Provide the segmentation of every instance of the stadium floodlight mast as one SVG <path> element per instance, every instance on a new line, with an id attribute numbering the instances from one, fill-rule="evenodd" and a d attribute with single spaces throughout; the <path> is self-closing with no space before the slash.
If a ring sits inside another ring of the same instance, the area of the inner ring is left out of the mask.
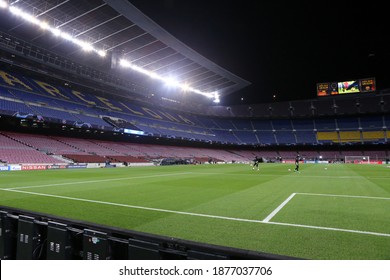
<path id="1" fill-rule="evenodd" d="M 19 8 L 14 5 L 9 5 L 7 0 L 0 0 L 0 9 L 8 9 L 10 13 L 32 24 L 37 26 L 43 30 L 51 32 L 54 36 L 59 37 L 76 45 L 77 45 L 87 52 L 93 52 L 97 54 L 102 57 L 106 57 L 106 51 L 93 47 L 93 43 L 89 43 L 78 39 L 65 32 L 62 31 L 58 28 L 50 26 L 47 22 L 40 20 L 34 16 L 25 12 Z M 218 92 L 204 92 L 198 89 L 193 88 L 187 84 L 182 84 L 170 77 L 164 77 L 131 63 L 125 59 L 121 59 L 120 64 L 122 67 L 129 68 L 143 74 L 155 79 L 160 80 L 172 87 L 180 88 L 182 90 L 186 92 L 191 92 L 199 94 L 207 97 L 214 100 L 212 102 L 219 103 L 220 101 Z"/>

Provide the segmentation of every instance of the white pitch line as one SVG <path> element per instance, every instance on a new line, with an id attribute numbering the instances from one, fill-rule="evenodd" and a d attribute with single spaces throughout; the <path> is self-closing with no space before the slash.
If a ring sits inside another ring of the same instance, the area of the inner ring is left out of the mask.
<path id="1" fill-rule="evenodd" d="M 337 197 L 354 198 L 371 199 L 386 200 L 390 200 L 390 198 L 388 197 L 377 197 L 363 196 L 349 195 L 345 195 L 327 194 L 309 193 L 297 193 L 295 194 L 303 195 L 320 196 Z"/>
<path id="2" fill-rule="evenodd" d="M 295 193 L 293 193 L 283 202 L 271 213 L 262 221 L 265 223 L 269 222 L 287 203 L 297 194 Z"/>
<path id="3" fill-rule="evenodd" d="M 381 236 L 386 237 L 390 237 L 390 234 L 386 233 L 382 233 L 365 231 L 354 230 L 337 228 L 325 227 L 318 226 L 314 226 L 298 224 L 294 224 L 277 222 L 267 222 L 267 224 L 279 225 L 286 226 L 297 227 L 306 228 L 323 230 L 334 231 L 342 232 L 353 233 L 368 235 Z"/>
<path id="4" fill-rule="evenodd" d="M 390 237 L 390 233 L 381 233 L 365 231 L 352 230 L 346 229 L 334 228 L 315 226 L 296 224 L 283 223 L 275 222 L 268 222 L 257 220 L 246 219 L 204 214 L 171 210 L 131 205 L 108 202 L 99 201 L 87 199 L 77 198 L 55 195 L 37 193 L 25 191 L 6 189 L 0 189 L 0 190 L 27 194 L 40 196 L 57 198 L 92 203 L 107 205 L 122 207 L 137 209 L 152 211 L 170 213 L 176 214 L 193 216 L 210 218 L 227 220 L 253 223 L 279 225 L 281 226 L 298 227 L 321 230 L 325 230 L 343 232 L 377 236 Z"/>
<path id="5" fill-rule="evenodd" d="M 162 174 L 145 176 L 129 177 L 118 178 L 108 179 L 96 180 L 84 181 L 72 182 L 53 184 L 39 185 L 31 186 L 27 186 L 10 188 L 2 189 L 5 190 L 15 190 L 31 188 L 39 188 L 43 187 L 60 186 L 70 185 L 81 184 L 95 183 L 106 182 L 133 179 L 151 178 L 155 177 L 172 176 L 188 174 L 194 174 L 191 172 L 186 172 L 182 173 L 174 173 Z"/>

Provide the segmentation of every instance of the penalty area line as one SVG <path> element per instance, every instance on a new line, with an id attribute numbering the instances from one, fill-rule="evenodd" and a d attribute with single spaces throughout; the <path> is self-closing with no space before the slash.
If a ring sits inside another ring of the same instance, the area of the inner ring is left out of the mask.
<path id="1" fill-rule="evenodd" d="M 295 193 L 301 195 L 316 196 L 333 197 L 351 198 L 369 199 L 386 200 L 390 200 L 390 197 L 377 197 L 367 196 L 349 195 L 345 195 L 329 194 L 311 193 Z"/>
<path id="2" fill-rule="evenodd" d="M 263 220 L 264 223 L 268 223 L 284 206 L 297 194 L 295 193 L 293 193 L 283 202 L 273 211 Z"/>
<path id="3" fill-rule="evenodd" d="M 267 222 L 267 224 L 277 225 L 295 227 L 305 228 L 314 229 L 342 232 L 353 233 L 368 235 L 371 235 L 385 237 L 390 237 L 390 234 L 388 233 L 382 233 L 366 231 L 355 230 L 347 229 L 335 228 L 318 226 L 304 225 L 300 224 L 296 224 L 277 222 Z"/>

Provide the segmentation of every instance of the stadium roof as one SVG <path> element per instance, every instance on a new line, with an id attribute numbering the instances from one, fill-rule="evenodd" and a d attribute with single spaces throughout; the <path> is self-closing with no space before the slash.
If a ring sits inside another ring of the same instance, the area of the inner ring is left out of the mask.
<path id="1" fill-rule="evenodd" d="M 118 62 L 123 59 L 140 68 L 164 78 L 173 80 L 202 92 L 217 92 L 222 97 L 248 86 L 249 82 L 235 75 L 212 62 L 178 40 L 146 16 L 129 2 L 125 0 L 5 0 L 0 0 L 20 11 L 32 15 L 46 26 L 39 28 L 20 18 L 17 13 L 8 13 L 1 11 L 0 29 L 7 33 L 50 51 L 97 69 L 108 69 L 107 65 L 119 64 Z M 95 50 L 104 51 L 105 57 L 94 56 L 90 53 L 86 54 L 86 50 L 75 44 L 70 44 L 66 38 L 69 34 L 74 41 L 85 43 Z M 145 75 L 135 75 L 138 83 L 146 84 L 151 83 L 151 78 Z M 61 31 L 65 36 L 54 36 L 53 28 Z M 48 30 L 47 26 L 53 29 Z"/>

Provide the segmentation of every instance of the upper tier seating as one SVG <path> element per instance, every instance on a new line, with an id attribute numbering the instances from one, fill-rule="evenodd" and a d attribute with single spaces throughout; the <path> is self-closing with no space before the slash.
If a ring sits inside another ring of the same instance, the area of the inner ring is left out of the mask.
<path id="1" fill-rule="evenodd" d="M 0 112 L 6 115 L 29 119 L 39 118 L 43 120 L 79 129 L 117 131 L 119 127 L 113 122 L 109 122 L 107 117 L 121 119 L 122 123 L 141 130 L 137 132 L 157 137 L 226 144 L 251 145 L 304 145 L 340 143 L 370 143 L 374 142 L 383 143 L 387 142 L 390 125 L 390 116 L 386 110 L 390 99 L 387 95 L 381 97 L 382 103 L 376 96 L 367 96 L 358 101 L 327 99 L 297 102 L 285 102 L 269 104 L 261 104 L 250 107 L 242 107 L 247 114 L 238 119 L 227 107 L 215 106 L 222 110 L 231 112 L 223 117 L 199 116 L 190 113 L 166 109 L 149 105 L 143 105 L 121 98 L 108 96 L 86 90 L 82 92 L 76 91 L 70 88 L 30 78 L 17 73 L 6 72 L 0 69 Z M 263 110 L 262 119 L 258 119 L 250 117 L 254 111 Z M 84 153 L 95 153 L 91 147 L 81 147 Z M 305 110 L 305 119 L 295 117 L 300 116 L 299 107 Z M 337 115 L 338 111 L 345 114 L 355 112 L 356 116 Z M 377 115 L 363 115 L 359 113 L 367 110 Z M 373 107 L 378 106 L 378 110 L 367 109 L 367 103 Z M 356 107 L 352 109 L 345 108 L 351 104 Z"/>

